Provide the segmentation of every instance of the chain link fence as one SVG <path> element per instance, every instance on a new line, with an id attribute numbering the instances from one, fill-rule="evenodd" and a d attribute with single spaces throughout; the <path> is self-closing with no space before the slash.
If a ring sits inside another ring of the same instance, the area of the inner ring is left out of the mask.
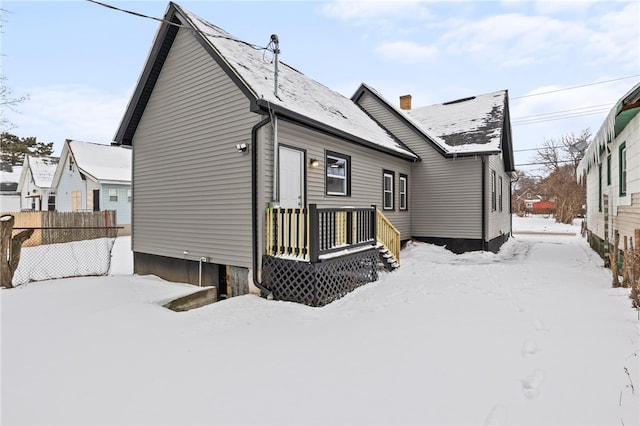
<path id="1" fill-rule="evenodd" d="M 97 276 L 106 275 L 109 271 L 111 263 L 111 253 L 119 227 L 47 227 L 35 228 L 13 227 L 14 234 L 27 229 L 34 229 L 32 236 L 23 244 L 19 263 L 12 280 L 14 286 L 34 281 L 81 276 Z"/>

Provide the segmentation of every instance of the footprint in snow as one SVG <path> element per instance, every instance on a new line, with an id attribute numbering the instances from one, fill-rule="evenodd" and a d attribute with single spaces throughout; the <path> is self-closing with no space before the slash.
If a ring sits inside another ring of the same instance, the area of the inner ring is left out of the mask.
<path id="1" fill-rule="evenodd" d="M 492 410 L 486 419 L 484 423 L 485 426 L 503 426 L 507 424 L 507 411 L 505 407 L 499 404 L 494 406 Z"/>
<path id="2" fill-rule="evenodd" d="M 526 357 L 534 355 L 538 352 L 538 348 L 534 340 L 530 339 L 526 339 L 524 343 L 521 352 L 524 357 Z"/>
<path id="3" fill-rule="evenodd" d="M 540 319 L 536 318 L 534 318 L 532 322 L 533 325 L 536 330 L 537 331 L 541 331 L 546 332 L 550 330 L 546 327 L 546 326 Z"/>
<path id="4" fill-rule="evenodd" d="M 521 379 L 521 383 L 524 396 L 528 399 L 533 399 L 537 398 L 540 392 L 539 388 L 543 380 L 543 371 L 539 369 L 535 369 L 532 374 L 525 379 Z"/>

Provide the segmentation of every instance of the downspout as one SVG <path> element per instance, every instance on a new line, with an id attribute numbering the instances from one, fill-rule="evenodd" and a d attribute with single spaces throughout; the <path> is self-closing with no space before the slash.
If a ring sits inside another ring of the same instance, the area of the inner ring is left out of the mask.
<path id="1" fill-rule="evenodd" d="M 258 280 L 258 227 L 258 198 L 257 194 L 258 182 L 258 153 L 257 145 L 258 139 L 257 134 L 259 129 L 267 124 L 272 120 L 269 117 L 262 120 L 252 127 L 251 136 L 251 162 L 252 160 L 251 169 L 252 203 L 252 247 L 253 269 L 253 283 L 261 291 L 261 295 L 266 296 L 272 292 L 264 287 L 261 281 Z"/>
<path id="2" fill-rule="evenodd" d="M 481 208 L 482 212 L 481 217 L 481 233 L 482 237 L 481 244 L 481 249 L 485 252 L 487 248 L 486 239 L 486 174 L 486 155 L 481 155 L 482 164 L 481 189 L 482 196 L 481 197 Z"/>
<path id="3" fill-rule="evenodd" d="M 273 124 L 273 171 L 272 194 L 272 203 L 274 204 L 279 202 L 278 182 L 279 164 L 279 159 L 278 126 L 277 117 L 274 112 L 271 117 Z M 269 111 L 269 112 L 271 116 L 271 111 Z"/>

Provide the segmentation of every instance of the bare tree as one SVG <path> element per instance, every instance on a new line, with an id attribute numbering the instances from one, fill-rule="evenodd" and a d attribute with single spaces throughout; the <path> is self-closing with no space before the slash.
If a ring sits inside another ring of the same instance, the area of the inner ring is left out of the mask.
<path id="1" fill-rule="evenodd" d="M 555 220 L 562 223 L 570 223 L 581 211 L 586 199 L 586 188 L 577 182 L 576 173 L 578 165 L 584 154 L 591 136 L 591 130 L 587 128 L 583 130 L 578 134 L 571 133 L 563 135 L 558 139 L 546 140 L 536 154 L 536 161 L 542 165 L 549 175 L 542 180 L 541 187 L 545 196 L 556 203 Z"/>
<path id="2" fill-rule="evenodd" d="M 5 132 L 16 126 L 5 116 L 5 112 L 9 110 L 17 112 L 17 106 L 28 99 L 28 95 L 18 96 L 14 96 L 12 90 L 6 85 L 7 77 L 4 75 L 0 74 L 0 131 Z M 2 25 L 5 19 L 5 15 L 9 12 L 5 9 L 0 8 L 0 34 L 2 31 Z"/>

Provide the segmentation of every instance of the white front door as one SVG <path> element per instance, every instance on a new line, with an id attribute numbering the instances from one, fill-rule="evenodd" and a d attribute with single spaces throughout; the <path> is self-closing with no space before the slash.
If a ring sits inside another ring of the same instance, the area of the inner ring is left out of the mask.
<path id="1" fill-rule="evenodd" d="M 304 199 L 304 152 L 298 150 L 280 146 L 279 149 L 279 190 L 280 206 L 286 208 L 298 208 L 303 207 Z"/>

